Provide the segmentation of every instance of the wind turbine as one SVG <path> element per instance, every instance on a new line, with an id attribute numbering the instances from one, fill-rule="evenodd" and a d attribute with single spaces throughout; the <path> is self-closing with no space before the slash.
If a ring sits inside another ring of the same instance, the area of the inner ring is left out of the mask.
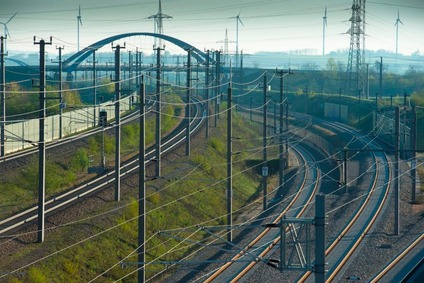
<path id="1" fill-rule="evenodd" d="M 239 36 L 239 23 L 241 23 L 243 27 L 244 25 L 242 21 L 241 22 L 240 16 L 241 10 L 238 15 L 234 17 L 230 17 L 236 19 L 236 49 L 235 68 L 238 68 L 239 64 L 238 52 Z"/>
<path id="2" fill-rule="evenodd" d="M 399 8 L 398 11 L 398 16 L 395 23 L 396 29 L 396 58 L 397 60 L 398 52 L 398 38 L 399 24 L 400 22 L 403 26 L 403 22 L 400 20 L 399 13 Z"/>
<path id="3" fill-rule="evenodd" d="M 79 10 L 77 18 L 77 50 L 79 53 L 80 49 L 80 25 L 82 26 L 81 9 L 79 4 Z"/>
<path id="4" fill-rule="evenodd" d="M 9 19 L 9 20 L 3 23 L 4 22 L 0 22 L 0 24 L 3 24 L 4 26 L 4 36 L 6 39 L 8 35 L 10 39 L 10 33 L 8 29 L 7 24 L 15 17 L 18 12 L 17 12 L 10 18 Z M 4 50 L 6 53 L 6 42 L 5 44 Z"/>
<path id="5" fill-rule="evenodd" d="M 322 54 L 324 57 L 325 53 L 325 39 L 327 23 L 327 7 L 325 7 L 325 13 L 323 19 L 323 47 Z"/>

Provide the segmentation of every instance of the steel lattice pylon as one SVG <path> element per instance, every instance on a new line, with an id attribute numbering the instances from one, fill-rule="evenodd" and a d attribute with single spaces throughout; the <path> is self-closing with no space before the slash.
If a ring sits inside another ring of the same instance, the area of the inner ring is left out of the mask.
<path id="1" fill-rule="evenodd" d="M 363 95 L 365 87 L 365 24 L 365 0 L 353 0 L 352 9 L 352 17 L 350 18 L 351 26 L 347 32 L 350 36 L 350 45 L 347 69 L 346 88 L 346 92 L 349 94 L 357 94 L 361 96 Z"/>

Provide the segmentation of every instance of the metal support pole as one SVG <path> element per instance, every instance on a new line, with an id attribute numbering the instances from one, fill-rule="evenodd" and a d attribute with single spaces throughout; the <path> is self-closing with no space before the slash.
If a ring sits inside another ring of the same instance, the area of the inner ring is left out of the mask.
<path id="1" fill-rule="evenodd" d="M 366 75 L 367 79 L 366 88 L 366 98 L 369 99 L 369 85 L 370 87 L 369 80 L 369 64 L 366 64 Z"/>
<path id="2" fill-rule="evenodd" d="M 191 49 L 187 50 L 187 74 L 186 83 L 187 93 L 186 100 L 187 98 L 186 111 L 186 156 L 190 156 L 190 121 L 191 113 L 190 109 L 191 95 Z"/>
<path id="3" fill-rule="evenodd" d="M 146 190 L 145 179 L 146 175 L 145 164 L 146 161 L 145 154 L 146 149 L 145 144 L 145 91 L 144 78 L 142 75 L 141 79 L 140 92 L 140 117 L 139 124 L 140 128 L 139 155 L 139 202 L 138 237 L 138 260 L 139 264 L 138 269 L 138 282 L 141 283 L 145 282 L 145 272 L 144 268 L 146 247 L 145 248 L 146 230 Z"/>
<path id="4" fill-rule="evenodd" d="M 289 127 L 288 126 L 289 107 L 289 104 L 287 103 L 284 105 L 286 106 L 285 117 L 285 132 L 287 132 Z M 285 160 L 286 160 L 286 164 L 289 164 L 289 150 L 288 139 L 286 139 L 285 144 L 285 151 L 286 155 Z"/>
<path id="5" fill-rule="evenodd" d="M 380 57 L 379 80 L 379 93 L 380 97 L 383 97 L 383 73 L 382 75 L 383 69 L 383 59 L 384 58 Z M 379 109 L 378 101 L 378 97 L 376 94 L 376 106 L 377 112 Z"/>
<path id="6" fill-rule="evenodd" d="M 130 49 L 128 52 L 128 94 L 131 94 L 132 88 L 131 90 L 133 77 L 132 74 L 132 52 Z"/>
<path id="7" fill-rule="evenodd" d="M 254 98 L 250 97 L 250 121 L 253 121 L 253 99 Z"/>
<path id="8" fill-rule="evenodd" d="M 262 176 L 263 182 L 262 180 L 263 186 L 263 210 L 265 211 L 267 208 L 267 178 L 268 174 L 267 153 L 267 75 L 265 72 L 264 76 L 263 87 L 263 159 Z"/>
<path id="9" fill-rule="evenodd" d="M 411 139 L 412 157 L 411 175 L 412 183 L 411 201 L 413 204 L 416 203 L 416 167 L 417 163 L 416 159 L 417 141 L 417 124 L 416 109 L 414 105 L 412 108 L 412 121 L 413 123 L 412 128 Z"/>
<path id="10" fill-rule="evenodd" d="M 207 50 L 206 66 L 205 75 L 205 88 L 206 104 L 206 108 L 205 112 L 206 116 L 206 122 L 205 126 L 206 130 L 206 138 L 209 138 L 209 107 L 210 103 L 209 98 L 209 87 L 210 81 L 209 83 L 210 76 L 209 72 L 210 62 L 210 50 Z"/>
<path id="11" fill-rule="evenodd" d="M 317 283 L 325 283 L 325 249 L 325 223 L 326 219 L 325 214 L 325 194 L 318 194 L 316 197 L 315 225 L 315 240 L 316 238 L 315 247 L 315 267 L 314 265 L 315 281 Z"/>
<path id="12" fill-rule="evenodd" d="M 399 187 L 400 183 L 399 177 L 400 179 L 399 168 L 399 156 L 400 134 L 400 110 L 399 106 L 396 106 L 395 113 L 395 157 L 394 172 L 394 184 L 395 188 L 394 197 L 394 234 L 399 236 L 400 232 L 399 211 L 399 192 L 400 188 Z"/>
<path id="13" fill-rule="evenodd" d="M 97 126 L 96 125 L 96 123 L 97 99 L 96 80 L 97 80 L 96 71 L 96 60 L 95 53 L 96 55 L 96 50 L 93 50 L 93 63 L 92 61 L 93 67 L 93 127 Z"/>
<path id="14" fill-rule="evenodd" d="M 45 70 L 45 45 L 51 45 L 51 41 L 46 43 L 45 40 L 41 40 L 33 43 L 40 46 L 40 74 L 39 78 L 40 82 L 39 91 L 39 141 L 38 145 L 39 153 L 39 163 L 38 186 L 38 219 L 37 242 L 42 243 L 44 240 L 44 234 L 45 212 L 45 127 L 46 105 L 46 98 L 45 87 L 46 83 Z"/>
<path id="15" fill-rule="evenodd" d="M 63 85 L 62 74 L 63 70 L 62 53 L 62 49 L 63 51 L 64 47 L 57 47 L 55 48 L 59 50 L 59 97 L 59 138 L 62 139 L 63 137 L 63 110 L 64 106 L 63 95 Z M 95 124 L 95 120 L 94 118 L 94 122 Z"/>
<path id="16" fill-rule="evenodd" d="M 105 123 L 108 121 L 106 121 L 100 126 L 102 127 L 101 136 L 102 141 L 101 144 L 101 166 L 103 169 L 104 170 L 106 169 L 106 165 L 105 150 L 105 132 L 104 134 Z"/>
<path id="17" fill-rule="evenodd" d="M 232 181 L 232 86 L 230 81 L 228 89 L 227 116 L 228 114 L 227 121 L 227 241 L 232 243 L 232 200 L 233 196 Z"/>
<path id="18" fill-rule="evenodd" d="M 2 36 L 1 37 L 1 48 L 0 52 L 1 70 L 2 72 L 0 84 L 1 84 L 1 95 L 0 99 L 1 107 L 1 113 L 0 130 L 1 134 L 0 149 L 0 155 L 1 157 L 5 156 L 5 138 L 6 116 L 6 98 L 5 85 L 6 81 L 5 74 L 5 64 L 4 60 L 5 52 L 4 48 L 5 42 L 6 37 Z"/>
<path id="19" fill-rule="evenodd" d="M 120 201 L 120 158 L 121 136 L 120 111 L 121 88 L 120 71 L 121 73 L 120 64 L 120 53 L 121 49 L 126 48 L 118 45 L 116 47 L 112 47 L 115 49 L 115 201 Z"/>
<path id="20" fill-rule="evenodd" d="M 274 117 L 273 122 L 274 120 L 274 133 L 278 132 L 277 131 L 277 117 L 276 119 L 277 115 L 277 109 L 276 111 L 277 107 L 277 106 L 274 102 L 274 107 L 273 105 L 274 111 L 274 115 L 273 115 Z"/>
<path id="21" fill-rule="evenodd" d="M 339 115 L 338 119 L 340 123 L 341 121 L 341 100 L 342 90 L 343 89 L 339 88 L 339 111 L 338 115 L 339 113 L 338 117 Z"/>
<path id="22" fill-rule="evenodd" d="M 347 194 L 348 190 L 348 163 L 347 165 L 348 160 L 347 156 L 348 152 L 348 150 L 349 149 L 345 148 L 343 150 L 343 175 L 344 175 L 343 179 L 343 183 L 345 187 L 345 191 Z"/>
<path id="23" fill-rule="evenodd" d="M 136 80 L 136 86 L 140 85 L 139 84 L 139 59 L 140 53 L 139 55 L 138 47 L 136 47 L 136 64 L 135 62 L 136 68 L 136 76 L 135 74 Z"/>
<path id="24" fill-rule="evenodd" d="M 161 173 L 161 60 L 161 50 L 164 50 L 157 46 L 156 51 L 157 58 L 156 67 L 156 141 L 155 139 L 156 147 L 155 151 L 156 153 L 155 155 L 156 159 L 156 177 L 160 177 Z"/>
<path id="25" fill-rule="evenodd" d="M 215 83 L 216 81 L 215 96 L 215 119 L 215 127 L 217 127 L 217 121 L 219 117 L 219 97 L 218 99 L 220 92 L 220 51 L 216 51 L 216 69 L 215 67 L 216 72 L 216 76 Z"/>
<path id="26" fill-rule="evenodd" d="M 284 171 L 285 167 L 284 158 L 284 149 L 283 128 L 284 106 L 284 77 L 287 75 L 293 74 L 290 69 L 287 71 L 282 71 L 284 70 L 278 71 L 277 69 L 277 73 L 280 77 L 280 85 L 279 118 L 279 145 L 279 188 L 282 189 L 284 184 Z M 276 117 L 276 113 L 274 113 L 274 117 Z M 285 114 L 288 114 L 288 110 L 287 108 L 287 113 Z M 288 149 L 286 146 L 286 150 Z"/>

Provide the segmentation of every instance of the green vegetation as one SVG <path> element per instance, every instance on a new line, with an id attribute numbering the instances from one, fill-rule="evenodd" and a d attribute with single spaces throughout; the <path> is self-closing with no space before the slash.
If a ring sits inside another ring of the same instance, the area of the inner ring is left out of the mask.
<path id="1" fill-rule="evenodd" d="M 225 178 L 226 172 L 225 123 L 220 123 L 219 128 L 212 128 L 212 137 L 203 145 L 193 148 L 191 157 L 182 159 L 164 169 L 163 176 L 174 174 L 176 168 L 184 171 L 174 178 L 149 182 L 147 188 L 147 224 L 148 230 L 147 261 L 180 259 L 195 248 L 190 242 L 203 240 L 208 237 L 206 233 L 200 231 L 194 234 L 192 229 L 182 230 L 176 234 L 177 238 L 189 237 L 190 241 L 182 242 L 170 236 L 171 232 L 157 234 L 155 231 L 178 229 L 195 225 L 224 225 L 226 221 L 226 185 Z M 40 282 L 47 278 L 53 282 L 88 281 L 109 268 L 111 269 L 100 278 L 101 282 L 112 282 L 135 270 L 134 264 L 137 260 L 137 254 L 133 253 L 137 243 L 138 204 L 136 191 L 130 190 L 123 197 L 120 206 L 125 205 L 123 208 L 112 213 L 75 225 L 63 227 L 49 234 L 48 244 L 29 245 L 37 250 L 30 253 L 48 255 L 89 236 L 104 231 L 109 227 L 119 225 L 118 227 L 48 258 L 30 267 L 23 281 Z M 234 165 L 234 211 L 244 207 L 258 192 L 259 185 L 258 176 L 253 169 L 241 174 L 250 159 L 260 158 L 260 154 L 256 156 L 250 156 L 246 161 L 246 156 L 236 155 Z M 257 147 L 260 143 L 256 138 L 259 129 L 257 125 L 247 122 L 236 114 L 234 118 L 233 130 L 235 135 L 244 141 L 234 143 L 234 150 L 241 151 Z M 152 264 L 146 269 L 148 277 L 165 269 L 162 265 Z M 27 253 L 25 248 L 8 259 L 12 262 L 22 260 Z M 113 209 L 117 203 L 108 203 L 96 213 Z M 124 137 L 133 137 L 135 129 L 132 126 Z M 123 282 L 133 282 L 136 277 L 136 273 L 123 280 Z M 90 150 L 99 145 L 92 139 L 89 144 Z M 123 270 L 119 264 L 121 260 L 128 266 Z M 14 278 L 9 282 L 21 282 L 18 278 Z M 9 261 L 2 263 L 7 265 Z"/>
<path id="2" fill-rule="evenodd" d="M 84 180 L 91 177 L 86 173 L 89 166 L 100 163 L 101 133 L 89 138 L 87 147 L 79 148 L 66 159 L 59 162 L 48 158 L 46 160 L 46 196 L 47 198 L 72 186 L 78 181 Z M 28 163 L 21 167 L 20 171 L 5 179 L 0 186 L 2 193 L 2 202 L 8 210 L 0 208 L 0 216 L 6 216 L 36 203 L 38 188 L 38 157 L 33 157 Z M 124 160 L 138 154 L 139 144 L 139 127 L 138 123 L 132 123 L 122 126 L 122 138 L 121 151 Z M 163 124 L 162 132 L 165 134 L 172 130 L 180 120 L 179 116 L 181 113 L 181 105 L 177 105 L 167 104 L 163 110 L 166 118 Z M 105 134 L 105 152 L 107 161 L 113 161 L 115 149 L 115 137 Z M 146 142 L 150 144 L 154 141 L 155 119 L 148 119 L 146 126 Z M 173 103 L 182 102 L 177 95 L 169 95 L 166 99 Z M 89 157 L 93 157 L 93 163 L 90 165 Z M 11 210 L 9 206 L 13 207 Z"/>
<path id="3" fill-rule="evenodd" d="M 8 83 L 6 87 L 7 94 L 6 113 L 7 116 L 11 116 L 22 115 L 21 118 L 31 118 L 38 117 L 39 101 L 39 95 L 36 89 L 28 89 L 17 83 Z M 58 101 L 59 94 L 56 86 L 47 85 L 46 88 L 46 109 L 47 115 L 51 115 L 59 113 L 59 99 Z M 67 106 L 79 105 L 82 104 L 79 93 L 76 91 L 63 91 L 63 99 Z M 65 84 L 63 88 L 65 90 L 70 87 Z"/>

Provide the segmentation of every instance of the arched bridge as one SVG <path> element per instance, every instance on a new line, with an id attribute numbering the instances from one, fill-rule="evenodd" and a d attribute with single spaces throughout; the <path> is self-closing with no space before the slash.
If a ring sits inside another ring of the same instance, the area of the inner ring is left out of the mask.
<path id="1" fill-rule="evenodd" d="M 186 42 L 170 36 L 156 33 L 142 32 L 134 32 L 130 33 L 126 33 L 113 36 L 107 38 L 99 41 L 91 45 L 76 53 L 66 60 L 63 65 L 63 70 L 68 73 L 75 71 L 79 64 L 83 62 L 87 58 L 96 50 L 119 39 L 135 36 L 146 36 L 160 38 L 166 41 L 170 42 L 183 49 L 192 51 L 192 55 L 200 64 L 206 61 L 207 54 Z M 210 58 L 210 62 L 214 62 L 212 58 Z"/>

